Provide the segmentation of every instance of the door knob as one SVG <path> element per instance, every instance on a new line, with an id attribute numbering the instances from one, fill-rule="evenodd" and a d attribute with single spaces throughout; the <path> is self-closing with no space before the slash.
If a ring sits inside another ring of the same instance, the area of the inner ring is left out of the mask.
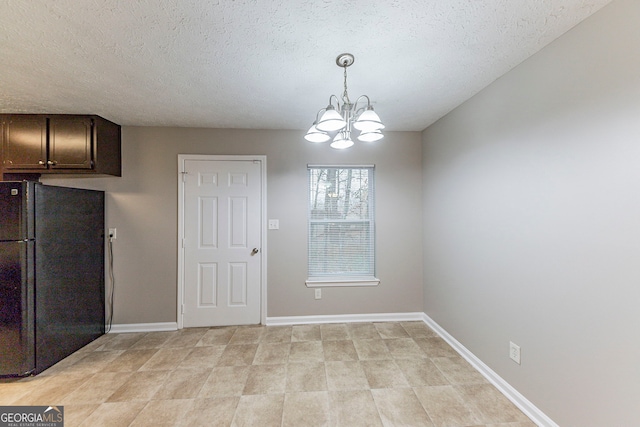
<path id="1" fill-rule="evenodd" d="M 251 256 L 256 255 L 259 251 L 259 249 L 257 248 L 253 248 L 252 253 L 251 251 Z"/>

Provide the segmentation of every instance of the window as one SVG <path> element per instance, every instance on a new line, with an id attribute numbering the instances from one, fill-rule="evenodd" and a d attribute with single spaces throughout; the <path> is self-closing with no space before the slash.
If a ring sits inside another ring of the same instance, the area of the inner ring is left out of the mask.
<path id="1" fill-rule="evenodd" d="M 308 239 L 308 265 L 309 279 L 306 286 L 369 286 L 378 284 L 375 274 L 374 170 L 372 166 L 347 167 L 331 166 L 309 166 L 308 171 L 309 208 Z"/>

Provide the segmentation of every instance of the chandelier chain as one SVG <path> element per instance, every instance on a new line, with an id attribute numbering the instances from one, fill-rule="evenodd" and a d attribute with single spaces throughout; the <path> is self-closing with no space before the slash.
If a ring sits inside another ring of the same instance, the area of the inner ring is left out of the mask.
<path id="1" fill-rule="evenodd" d="M 347 104 L 351 104 L 350 100 L 348 96 L 347 87 L 347 66 L 346 62 L 343 66 L 344 70 L 344 91 L 342 96 L 343 102 Z"/>

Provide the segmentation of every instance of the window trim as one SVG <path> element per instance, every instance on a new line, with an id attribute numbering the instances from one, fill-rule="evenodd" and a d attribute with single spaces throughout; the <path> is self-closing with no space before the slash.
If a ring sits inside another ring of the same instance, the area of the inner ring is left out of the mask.
<path id="1" fill-rule="evenodd" d="M 338 278 L 334 279 L 316 278 L 311 277 L 305 281 L 305 285 L 309 288 L 332 287 L 365 287 L 378 286 L 381 281 L 375 277 L 359 278 Z"/>
<path id="2" fill-rule="evenodd" d="M 306 287 L 310 288 L 331 287 L 365 287 L 378 286 L 381 280 L 372 275 L 356 275 L 352 276 L 346 275 L 328 275 L 326 276 L 309 276 L 305 282 Z M 359 165 L 345 165 L 307 164 L 307 170 L 324 168 L 347 169 L 370 169 L 375 175 L 375 165 L 371 164 L 367 165 L 357 164 Z M 375 210 L 375 193 L 373 194 L 374 200 L 373 204 L 374 214 L 373 220 L 361 221 L 371 223 L 371 229 L 375 232 L 376 227 Z M 375 233 L 371 243 L 374 256 L 373 267 L 375 273 L 376 261 L 375 263 L 376 254 Z M 310 227 L 311 221 L 310 216 L 306 227 Z M 374 192 L 375 190 L 375 176 L 372 176 L 374 181 Z M 355 222 L 353 221 L 344 221 L 347 222 Z"/>

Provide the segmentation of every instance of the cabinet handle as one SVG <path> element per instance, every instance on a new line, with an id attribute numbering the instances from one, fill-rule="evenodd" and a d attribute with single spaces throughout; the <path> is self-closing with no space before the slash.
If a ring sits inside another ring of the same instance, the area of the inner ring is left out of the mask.
<path id="1" fill-rule="evenodd" d="M 41 160 L 37 163 L 40 165 L 45 165 L 45 162 Z"/>
<path id="2" fill-rule="evenodd" d="M 52 161 L 50 160 L 46 162 L 48 163 L 46 164 L 51 165 L 55 165 L 53 166 L 57 165 L 57 161 Z"/>

